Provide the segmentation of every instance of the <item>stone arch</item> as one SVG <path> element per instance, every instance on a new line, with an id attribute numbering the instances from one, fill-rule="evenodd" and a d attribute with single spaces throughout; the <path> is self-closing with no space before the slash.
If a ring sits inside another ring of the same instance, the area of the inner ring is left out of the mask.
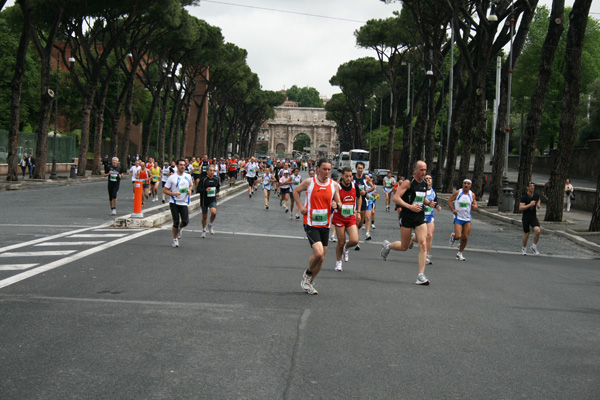
<path id="1" fill-rule="evenodd" d="M 312 137 L 307 133 L 303 132 L 299 132 L 299 133 L 292 135 L 292 144 L 291 148 L 296 151 L 305 152 L 304 147 L 312 147 L 314 143 Z"/>
<path id="2" fill-rule="evenodd" d="M 278 157 L 283 157 L 285 154 L 286 148 L 285 144 L 281 143 L 278 143 L 276 146 L 276 152 Z"/>
<path id="3" fill-rule="evenodd" d="M 321 144 L 318 149 L 318 154 L 319 158 L 323 157 L 327 157 L 328 149 L 326 145 L 325 144 Z"/>

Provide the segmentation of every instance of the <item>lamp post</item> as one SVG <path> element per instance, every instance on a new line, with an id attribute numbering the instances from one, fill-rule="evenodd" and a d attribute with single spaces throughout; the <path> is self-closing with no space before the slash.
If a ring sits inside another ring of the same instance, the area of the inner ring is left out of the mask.
<path id="1" fill-rule="evenodd" d="M 513 50 L 514 28 L 514 4 L 515 3 L 511 2 L 510 31 L 510 51 L 509 56 L 507 100 L 507 113 L 505 131 L 505 156 L 503 176 L 505 182 L 505 186 L 508 186 L 508 179 L 507 175 L 510 132 L 511 93 L 512 88 L 513 66 Z M 491 4 L 494 6 L 494 3 Z"/>
<path id="2" fill-rule="evenodd" d="M 411 64 L 409 61 L 408 63 L 402 62 L 401 66 L 402 65 L 407 65 L 407 106 L 406 113 L 409 118 L 409 125 L 410 123 L 409 132 L 409 153 L 408 166 L 407 171 L 410 171 L 410 166 L 412 159 L 412 154 L 413 124 L 412 120 L 413 116 L 413 112 L 411 90 Z"/>

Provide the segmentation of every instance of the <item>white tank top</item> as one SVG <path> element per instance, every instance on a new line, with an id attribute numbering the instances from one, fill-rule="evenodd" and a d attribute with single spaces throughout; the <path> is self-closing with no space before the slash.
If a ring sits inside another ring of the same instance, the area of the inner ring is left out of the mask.
<path id="1" fill-rule="evenodd" d="M 461 221 L 466 221 L 471 222 L 471 207 L 473 200 L 473 193 L 471 190 L 467 195 L 461 190 L 458 195 L 454 202 L 454 209 L 458 211 L 456 218 Z"/>

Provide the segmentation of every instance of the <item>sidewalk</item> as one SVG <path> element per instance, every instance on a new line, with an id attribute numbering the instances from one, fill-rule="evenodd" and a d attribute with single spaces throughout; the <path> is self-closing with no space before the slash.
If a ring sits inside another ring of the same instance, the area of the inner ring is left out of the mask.
<path id="1" fill-rule="evenodd" d="M 50 173 L 46 174 L 46 179 L 29 179 L 28 175 L 24 178 L 19 175 L 19 180 L 15 182 L 10 182 L 6 181 L 6 175 L 0 175 L 0 191 L 5 190 L 17 190 L 39 188 L 46 185 L 60 185 L 58 186 L 70 185 L 80 183 L 94 182 L 100 180 L 106 180 L 107 178 L 101 175 L 92 175 L 88 170 L 85 177 L 78 177 L 71 180 L 69 172 L 63 172 L 57 173 L 57 179 L 50 179 Z"/>

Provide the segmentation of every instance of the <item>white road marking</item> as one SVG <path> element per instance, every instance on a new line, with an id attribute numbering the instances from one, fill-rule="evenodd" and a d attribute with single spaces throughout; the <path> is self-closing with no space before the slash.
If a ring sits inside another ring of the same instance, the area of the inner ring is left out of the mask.
<path id="1" fill-rule="evenodd" d="M 59 234 L 48 236 L 42 238 L 7 246 L 0 248 L 0 253 L 18 248 L 24 247 L 48 241 L 55 239 L 64 237 L 82 232 L 88 231 L 99 228 L 103 228 L 109 226 L 110 226 L 111 222 L 97 226 L 93 227 L 89 227 L 73 231 L 64 232 Z"/>
<path id="2" fill-rule="evenodd" d="M 0 253 L 0 257 L 20 257 L 43 256 L 55 256 L 68 255 L 77 251 L 75 250 L 60 250 L 56 251 L 44 251 L 22 252 L 10 252 Z"/>
<path id="3" fill-rule="evenodd" d="M 99 229 L 96 229 L 93 231 L 98 232 L 122 232 L 126 231 L 129 232 L 140 231 L 144 229 L 142 228 L 103 228 Z"/>
<path id="4" fill-rule="evenodd" d="M 148 229 L 104 244 L 99 246 L 88 249 L 68 257 L 37 267 L 13 276 L 0 281 L 0 289 L 14 284 L 26 279 L 51 270 L 88 256 L 125 242 L 135 239 L 153 232 L 158 232 L 158 230 L 152 229 Z"/>
<path id="5" fill-rule="evenodd" d="M 104 241 L 72 241 L 70 242 L 46 242 L 34 245 L 34 247 L 43 246 L 51 247 L 52 246 L 80 246 L 87 245 L 92 246 L 101 244 L 106 242 Z"/>
<path id="6" fill-rule="evenodd" d="M 128 233 L 101 233 L 95 234 L 91 233 L 93 234 L 76 234 L 68 236 L 66 237 L 71 238 L 106 238 L 113 237 L 117 238 L 118 237 L 122 237 L 128 235 Z"/>
<path id="7" fill-rule="evenodd" d="M 31 268 L 38 265 L 37 263 L 32 263 L 34 264 L 8 264 L 0 265 L 0 271 L 1 271 L 22 270 Z"/>

